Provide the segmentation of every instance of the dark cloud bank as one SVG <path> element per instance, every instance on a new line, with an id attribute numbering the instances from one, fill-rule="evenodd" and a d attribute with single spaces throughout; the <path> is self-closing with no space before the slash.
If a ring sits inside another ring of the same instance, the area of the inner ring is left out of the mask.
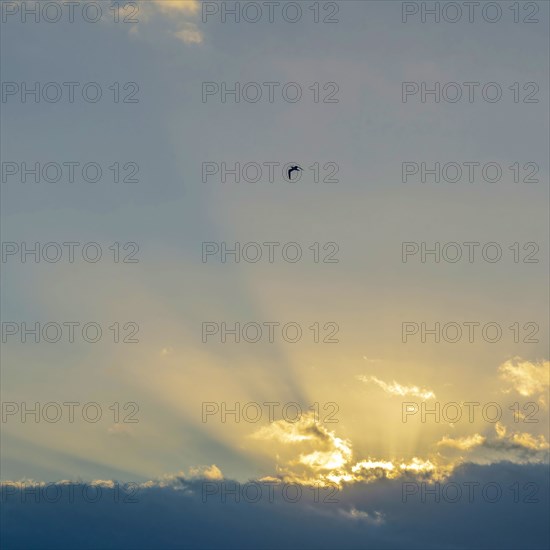
<path id="1" fill-rule="evenodd" d="M 95 503 L 87 502 L 80 495 L 80 485 L 74 485 L 74 502 L 69 502 L 67 487 L 58 502 L 35 502 L 35 497 L 29 493 L 24 503 L 20 490 L 4 485 L 1 502 L 1 549 L 193 549 L 197 548 L 228 549 L 467 549 L 545 549 L 549 547 L 549 470 L 547 465 L 523 465 L 500 463 L 489 466 L 467 465 L 455 471 L 453 477 L 440 485 L 440 503 L 435 503 L 433 495 L 426 494 L 423 504 L 420 490 L 403 502 L 403 479 L 393 480 L 382 479 L 368 484 L 356 484 L 335 495 L 339 503 L 314 502 L 314 492 L 304 487 L 302 499 L 296 503 L 285 502 L 279 489 L 275 487 L 271 504 L 266 485 L 259 502 L 236 502 L 229 493 L 224 504 L 219 493 L 206 496 L 203 490 L 222 491 L 219 485 L 206 485 L 200 480 L 174 479 L 166 486 L 141 487 L 133 497 L 134 503 L 123 502 L 131 498 L 122 490 L 117 503 L 114 490 L 103 487 L 101 499 Z M 467 487 L 477 482 L 471 503 Z M 494 483 L 502 489 L 502 495 L 494 503 L 497 494 Z M 456 499 L 458 485 L 463 495 L 454 503 L 448 501 Z M 320 500 L 329 497 L 328 491 L 319 491 Z M 247 495 L 252 501 L 256 494 L 251 486 Z M 55 487 L 49 490 L 49 498 L 54 499 Z M 289 488 L 288 499 L 296 494 Z M 486 498 L 480 493 L 486 487 Z"/>

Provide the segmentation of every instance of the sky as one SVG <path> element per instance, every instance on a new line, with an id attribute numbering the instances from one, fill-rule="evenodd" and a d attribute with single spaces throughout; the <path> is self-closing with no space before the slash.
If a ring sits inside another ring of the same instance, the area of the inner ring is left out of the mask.
<path id="1" fill-rule="evenodd" d="M 1 488 L 3 546 L 13 548 L 547 548 L 549 417 L 548 273 L 549 7 L 546 2 L 413 2 L 381 1 L 219 2 L 172 0 L 37 3 L 2 0 L 0 5 L 1 121 Z M 273 484 L 274 503 L 266 486 L 257 504 L 240 492 L 251 483 Z M 295 503 L 278 491 L 287 487 L 304 491 Z M 86 498 L 69 498 L 63 491 L 84 488 Z M 44 487 L 64 494 L 50 503 Z M 456 503 L 450 495 L 458 485 L 463 493 Z M 240 500 L 225 491 L 238 486 Z M 333 490 L 336 502 L 321 502 Z"/>

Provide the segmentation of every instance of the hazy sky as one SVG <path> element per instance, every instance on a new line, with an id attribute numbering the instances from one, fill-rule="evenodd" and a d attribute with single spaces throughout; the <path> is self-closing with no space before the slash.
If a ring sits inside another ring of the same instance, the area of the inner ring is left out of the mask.
<path id="1" fill-rule="evenodd" d="M 268 477 L 309 483 L 329 481 L 368 489 L 371 469 L 392 479 L 419 471 L 438 479 L 464 464 L 490 466 L 512 461 L 519 470 L 548 461 L 548 290 L 549 10 L 546 2 L 480 2 L 469 21 L 466 3 L 457 1 L 463 16 L 453 24 L 454 6 L 422 21 L 421 3 L 385 1 L 281 2 L 272 6 L 272 23 L 266 2 L 240 2 L 240 22 L 223 12 L 235 2 L 153 0 L 119 8 L 111 1 L 77 3 L 70 23 L 68 6 L 54 2 L 35 24 L 29 2 L 2 2 L 1 42 L 2 270 L 2 480 L 122 480 L 140 483 L 174 475 L 193 478 L 250 480 Z M 420 413 L 402 422 L 403 402 L 443 407 L 448 403 L 479 402 L 474 421 L 420 420 Z M 256 423 L 203 415 L 204 404 L 259 403 L 264 416 Z M 20 418 L 25 406 L 77 402 L 74 423 L 63 405 L 59 422 Z M 49 323 L 65 328 L 58 342 L 22 340 L 22 326 Z M 21 249 L 59 242 L 60 262 L 22 260 Z M 255 323 L 238 344 L 230 333 L 221 343 L 221 324 Z M 205 252 L 234 247 L 237 241 L 256 262 Z M 281 406 L 296 402 L 305 413 L 295 424 L 281 417 Z M 80 328 L 87 323 L 97 323 L 103 331 L 97 343 L 86 342 Z M 98 422 L 82 420 L 82 404 L 96 402 L 103 413 Z M 103 256 L 96 263 L 82 259 L 83 243 L 99 244 Z M 287 342 L 280 329 L 289 322 L 303 330 L 299 342 Z M 503 413 L 498 422 L 486 420 L 480 409 L 495 402 Z M 428 330 L 451 323 L 438 344 L 429 333 L 422 342 L 422 322 Z M 222 162 L 228 170 L 251 163 L 238 182 L 230 172 L 221 180 Z M 428 169 L 448 167 L 438 183 L 430 172 L 422 182 L 421 163 Z M 269 422 L 265 402 L 281 403 L 274 422 Z M 299 181 L 285 175 L 290 165 L 302 167 Z M 93 97 L 99 87 L 103 96 L 96 103 L 82 98 L 83 88 Z M 439 261 L 421 251 L 440 246 Z M 73 344 L 68 341 L 70 322 L 78 323 Z M 75 261 L 69 261 L 67 242 L 75 242 Z M 220 90 L 240 88 L 239 101 Z M 114 333 L 139 341 L 113 343 Z M 264 327 L 258 343 L 250 342 L 257 326 Z M 42 173 L 22 176 L 23 164 Z M 39 96 L 21 94 L 39 83 Z M 317 423 L 310 415 L 318 403 L 321 413 Z M 302 259 L 293 263 L 296 244 L 300 247 Z M 438 87 L 441 97 L 420 92 Z M 135 411 L 135 423 L 120 420 Z M 213 333 L 204 343 L 205 322 Z M 265 323 L 273 323 L 273 343 Z M 411 335 L 403 341 L 404 322 Z"/>

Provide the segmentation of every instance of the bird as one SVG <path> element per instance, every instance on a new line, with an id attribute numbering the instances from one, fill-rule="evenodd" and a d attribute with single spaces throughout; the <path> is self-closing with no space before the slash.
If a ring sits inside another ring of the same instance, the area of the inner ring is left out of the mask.
<path id="1" fill-rule="evenodd" d="M 302 168 L 297 165 L 294 165 L 293 167 L 292 165 L 288 171 L 288 177 L 291 181 L 292 177 L 292 172 L 297 171 L 295 172 L 302 171 Z"/>

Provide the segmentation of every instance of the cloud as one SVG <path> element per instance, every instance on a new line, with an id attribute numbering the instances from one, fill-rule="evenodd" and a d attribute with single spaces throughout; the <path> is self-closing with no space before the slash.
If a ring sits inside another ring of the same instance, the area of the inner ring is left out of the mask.
<path id="1" fill-rule="evenodd" d="M 270 501 L 268 491 L 257 501 L 243 499 L 242 494 L 218 493 L 205 501 L 203 486 L 223 488 L 223 483 L 214 484 L 204 479 L 180 480 L 180 486 L 151 485 L 139 488 L 130 501 L 118 482 L 99 480 L 95 483 L 103 488 L 101 498 L 94 503 L 82 498 L 82 483 L 56 483 L 64 492 L 58 502 L 36 501 L 32 493 L 14 485 L 2 487 L 2 527 L 0 545 L 4 548 L 20 548 L 72 550 L 76 548 L 156 548 L 160 550 L 182 548 L 254 549 L 289 548 L 343 549 L 374 548 L 381 550 L 409 550 L 449 548 L 450 540 L 453 548 L 547 549 L 550 541 L 547 527 L 549 474 L 546 466 L 536 465 L 521 466 L 505 463 L 491 466 L 463 465 L 447 482 L 455 486 L 446 492 L 444 485 L 427 484 L 423 499 L 423 485 L 415 485 L 417 492 L 403 499 L 403 481 L 383 479 L 342 489 L 330 503 L 306 488 L 296 503 L 285 500 L 277 490 Z M 535 494 L 536 504 L 518 503 L 509 487 L 521 487 L 520 498 Z M 501 487 L 502 493 L 498 502 L 488 505 L 483 494 L 493 496 L 495 483 Z M 460 500 L 451 504 L 444 499 L 456 495 L 456 487 L 463 489 Z M 469 488 L 475 483 L 474 499 L 469 499 Z M 51 501 L 55 493 L 55 487 L 50 487 L 48 494 Z M 88 491 L 89 499 L 94 497 L 93 491 Z M 231 484 L 238 487 L 238 482 L 230 480 Z M 490 483 L 492 490 L 483 491 Z M 528 483 L 528 494 L 523 490 Z"/>
<path id="2" fill-rule="evenodd" d="M 351 442 L 336 436 L 334 432 L 317 423 L 313 413 L 309 413 L 296 422 L 290 423 L 284 420 L 277 421 L 256 431 L 251 438 L 280 443 L 271 450 L 278 460 L 276 468 L 279 480 L 286 482 L 297 482 L 305 484 L 338 485 L 373 481 L 384 478 L 391 479 L 402 476 L 411 476 L 424 479 L 446 475 L 447 468 L 430 460 L 416 457 L 409 459 L 396 459 L 386 460 L 369 457 L 359 460 L 355 460 Z"/>
<path id="3" fill-rule="evenodd" d="M 201 0 L 148 0 L 137 4 L 137 9 L 135 2 L 121 2 L 119 8 L 119 16 L 121 20 L 128 18 L 129 34 L 136 36 L 140 35 L 139 27 L 156 21 L 164 25 L 174 26 L 176 30 L 170 30 L 169 34 L 186 44 L 201 44 L 203 40 L 203 35 L 197 25 L 190 19 L 196 19 L 201 10 Z M 101 21 L 105 23 L 110 23 L 113 19 L 108 9 L 104 9 Z M 50 0 L 59 4 L 65 4 L 65 0 Z M 25 3 L 25 0 L 12 0 L 20 4 Z M 76 0 L 84 3 L 86 0 Z"/>
<path id="4" fill-rule="evenodd" d="M 356 463 L 350 468 L 354 475 L 352 482 L 362 482 L 370 483 L 381 479 L 395 479 L 401 477 L 420 479 L 436 479 L 443 478 L 446 472 L 444 468 L 437 465 L 433 462 L 429 460 L 424 460 L 417 457 L 414 457 L 408 461 L 398 460 L 373 460 L 369 458 Z"/>
<path id="5" fill-rule="evenodd" d="M 539 402 L 546 405 L 546 395 L 550 386 L 550 361 L 530 362 L 519 357 L 515 357 L 499 366 L 499 371 L 501 379 L 508 383 L 509 387 L 504 391 L 508 392 L 513 390 L 525 397 L 539 395 Z"/>
<path id="6" fill-rule="evenodd" d="M 139 11 L 134 17 L 141 23 L 150 21 L 154 16 L 158 15 L 180 22 L 185 18 L 193 17 L 199 14 L 201 8 L 201 4 L 199 0 L 150 0 L 139 5 Z M 128 10 L 129 8 L 121 4 L 122 9 Z"/>
<path id="7" fill-rule="evenodd" d="M 374 376 L 366 377 L 368 376 L 360 375 L 356 378 L 365 383 L 374 383 L 380 387 L 385 392 L 391 395 L 402 396 L 409 396 L 418 397 L 424 399 L 435 399 L 435 395 L 433 391 L 415 386 L 404 386 L 396 382 L 395 380 L 391 383 L 387 383 Z"/>
<path id="8" fill-rule="evenodd" d="M 345 517 L 357 521 L 361 521 L 371 525 L 380 525 L 384 523 L 385 519 L 382 513 L 376 511 L 373 513 L 364 512 L 353 507 L 349 511 L 345 510 L 341 510 L 341 514 Z"/>
<path id="9" fill-rule="evenodd" d="M 185 22 L 182 29 L 177 31 L 173 33 L 176 37 L 182 41 L 187 44 L 199 44 L 203 42 L 203 36 L 196 24 L 189 22 Z"/>
<path id="10" fill-rule="evenodd" d="M 466 462 L 489 464 L 505 461 L 517 464 L 547 463 L 549 445 L 544 436 L 521 432 L 510 432 L 498 422 L 491 433 L 453 437 L 446 435 L 434 444 L 436 452 L 430 452 L 424 457 L 415 456 L 406 458 L 396 456 L 380 458 L 368 456 L 364 458 L 356 457 L 351 441 L 338 437 L 336 433 L 317 423 L 312 412 L 293 423 L 283 420 L 277 421 L 256 431 L 251 437 L 267 442 L 263 449 L 276 458 L 276 475 L 269 478 L 286 482 L 343 486 L 360 483 L 371 483 L 381 479 L 391 479 L 404 478 L 422 480 L 443 480 L 449 477 L 457 467 Z"/>
<path id="11" fill-rule="evenodd" d="M 183 470 L 174 474 L 166 474 L 159 478 L 142 483 L 138 485 L 143 488 L 158 487 L 171 487 L 180 490 L 186 490 L 189 483 L 194 480 L 201 479 L 209 481 L 220 481 L 224 479 L 222 471 L 214 464 L 210 466 L 200 466 L 190 467 L 187 474 Z"/>
<path id="12" fill-rule="evenodd" d="M 368 358 L 367 356 L 363 356 L 363 359 L 368 362 L 371 363 L 379 363 L 383 361 L 381 359 L 373 358 Z"/>
<path id="13" fill-rule="evenodd" d="M 203 478 L 207 480 L 222 480 L 224 477 L 220 469 L 214 464 L 209 467 L 205 466 L 201 467 L 195 467 L 190 469 L 190 476 L 193 478 Z"/>
<path id="14" fill-rule="evenodd" d="M 485 442 L 486 438 L 478 434 L 474 434 L 473 436 L 469 436 L 460 438 L 452 438 L 445 436 L 436 444 L 439 446 L 444 446 L 462 450 L 469 450 L 482 444 Z"/>
<path id="15" fill-rule="evenodd" d="M 543 435 L 535 436 L 526 432 L 509 432 L 507 428 L 500 423 L 496 423 L 494 432 L 484 436 L 477 434 L 460 438 L 453 438 L 445 436 L 437 443 L 437 447 L 443 447 L 453 450 L 465 451 L 468 453 L 463 461 L 481 464 L 496 463 L 506 461 L 518 464 L 539 463 L 547 463 L 549 444 Z"/>
<path id="16" fill-rule="evenodd" d="M 291 453 L 284 468 L 279 470 L 284 479 L 309 480 L 313 483 L 322 479 L 334 480 L 345 474 L 344 469 L 351 459 L 352 453 L 350 442 L 336 436 L 334 432 L 317 423 L 314 413 L 308 413 L 300 418 L 297 422 L 291 423 L 284 420 L 277 421 L 261 428 L 250 437 L 266 441 L 272 441 L 290 446 Z M 278 446 L 278 453 L 285 454 L 283 449 Z"/>
<path id="17" fill-rule="evenodd" d="M 168 1 L 164 0 L 152 0 L 150 3 L 157 9 L 162 12 L 168 14 L 180 13 L 195 14 L 200 10 L 200 4 L 199 0 L 172 0 Z"/>
<path id="18" fill-rule="evenodd" d="M 137 16 L 139 23 L 134 24 L 129 31 L 135 35 L 139 35 L 139 26 L 149 24 L 158 23 L 163 30 L 187 45 L 196 44 L 201 44 L 205 38 L 196 23 L 197 17 L 200 14 L 201 4 L 199 0 L 149 0 L 151 1 L 139 3 L 139 12 Z"/>

